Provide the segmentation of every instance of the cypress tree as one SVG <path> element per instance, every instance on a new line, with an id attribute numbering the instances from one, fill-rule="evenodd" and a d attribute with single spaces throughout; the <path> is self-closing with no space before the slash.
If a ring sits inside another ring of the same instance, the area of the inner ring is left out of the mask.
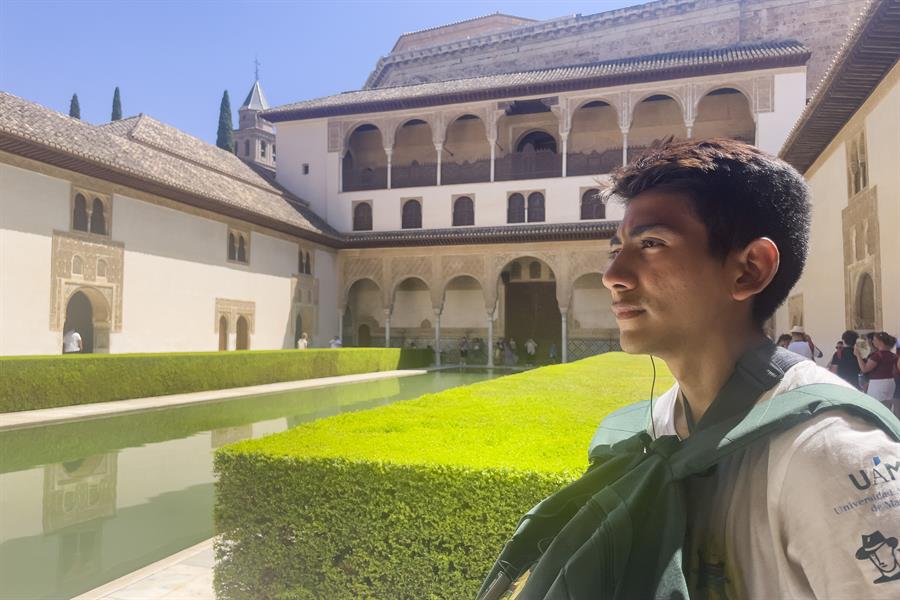
<path id="1" fill-rule="evenodd" d="M 118 86 L 116 86 L 113 99 L 111 120 L 113 121 L 122 120 L 122 111 L 121 102 L 120 91 Z"/>
<path id="2" fill-rule="evenodd" d="M 70 103 L 69 116 L 79 119 L 81 118 L 80 113 L 80 107 L 78 97 L 76 92 L 72 97 Z"/>
<path id="3" fill-rule="evenodd" d="M 230 152 L 234 152 L 233 126 L 231 109 L 229 95 L 227 90 L 225 90 L 221 101 L 217 136 L 216 145 L 220 148 L 224 149 Z"/>

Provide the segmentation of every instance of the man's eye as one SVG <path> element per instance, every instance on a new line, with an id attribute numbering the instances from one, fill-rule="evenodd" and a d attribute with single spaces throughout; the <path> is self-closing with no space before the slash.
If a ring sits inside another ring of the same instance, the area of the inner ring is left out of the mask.
<path id="1" fill-rule="evenodd" d="M 663 245 L 661 241 L 653 239 L 645 239 L 641 241 L 641 248 L 649 248 L 658 247 Z"/>
<path id="2" fill-rule="evenodd" d="M 609 261 L 610 260 L 614 260 L 618 255 L 620 251 L 621 250 L 615 249 L 617 250 L 610 250 L 608 254 Z"/>

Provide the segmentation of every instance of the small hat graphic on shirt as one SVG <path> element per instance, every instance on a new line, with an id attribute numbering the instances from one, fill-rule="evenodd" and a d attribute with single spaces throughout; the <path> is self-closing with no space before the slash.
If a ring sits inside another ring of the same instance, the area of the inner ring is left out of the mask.
<path id="1" fill-rule="evenodd" d="M 805 332 L 804 328 L 803 327 L 799 325 L 795 325 L 790 329 L 790 333 L 792 334 L 796 333 L 800 334 L 804 334 Z"/>
<path id="2" fill-rule="evenodd" d="M 856 558 L 860 560 L 865 560 L 873 553 L 885 544 L 889 545 L 892 549 L 897 547 L 898 541 L 894 536 L 886 539 L 880 531 L 876 531 L 868 535 L 862 535 L 862 546 L 856 551 Z"/>

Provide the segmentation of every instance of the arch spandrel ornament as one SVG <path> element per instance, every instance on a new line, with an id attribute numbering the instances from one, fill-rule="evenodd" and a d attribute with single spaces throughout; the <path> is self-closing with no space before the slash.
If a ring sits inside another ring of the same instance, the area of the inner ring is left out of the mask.
<path id="1" fill-rule="evenodd" d="M 342 261 L 341 276 L 342 281 L 341 288 L 342 291 L 340 299 L 341 305 L 345 305 L 350 290 L 354 283 L 363 279 L 368 279 L 373 281 L 384 294 L 385 287 L 384 264 L 383 259 L 377 258 L 355 257 L 357 258 L 349 258 Z"/>
<path id="2" fill-rule="evenodd" d="M 412 278 L 419 279 L 427 286 L 432 297 L 433 306 L 439 306 L 439 290 L 435 283 L 433 260 L 431 256 L 413 256 L 411 257 L 394 257 L 390 259 L 389 267 L 390 271 L 390 286 L 386 306 L 391 304 L 397 288 L 404 280 Z"/>

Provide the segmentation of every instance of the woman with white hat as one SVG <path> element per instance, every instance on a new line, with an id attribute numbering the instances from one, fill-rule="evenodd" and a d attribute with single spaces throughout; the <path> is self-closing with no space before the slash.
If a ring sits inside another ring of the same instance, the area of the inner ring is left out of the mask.
<path id="1" fill-rule="evenodd" d="M 810 338 L 806 335 L 803 326 L 796 325 L 791 328 L 790 332 L 792 340 L 787 349 L 790 351 L 805 357 L 810 360 L 813 360 L 814 352 L 814 346 Z"/>

